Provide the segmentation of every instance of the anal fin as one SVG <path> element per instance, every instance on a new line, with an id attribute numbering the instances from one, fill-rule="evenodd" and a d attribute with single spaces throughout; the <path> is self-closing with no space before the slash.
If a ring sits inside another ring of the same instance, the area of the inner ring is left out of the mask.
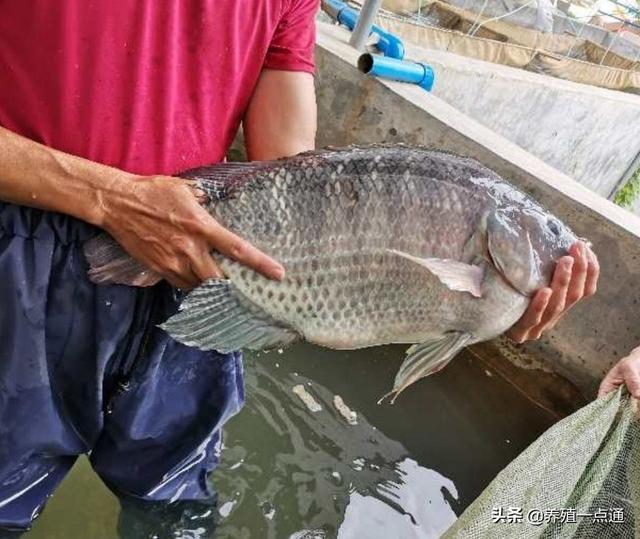
<path id="1" fill-rule="evenodd" d="M 407 355 L 396 375 L 393 389 L 381 398 L 379 404 L 390 395 L 392 404 L 400 393 L 409 386 L 418 380 L 439 371 L 448 364 L 459 351 L 471 341 L 471 334 L 459 332 L 449 332 L 440 337 L 411 346 L 407 351 Z"/>
<path id="2" fill-rule="evenodd" d="M 229 280 L 212 279 L 205 282 L 188 294 L 181 306 L 179 312 L 160 325 L 174 339 L 186 345 L 206 350 L 216 350 L 223 353 L 244 348 L 258 350 L 291 343 L 299 338 L 298 333 L 278 321 L 241 294 Z"/>

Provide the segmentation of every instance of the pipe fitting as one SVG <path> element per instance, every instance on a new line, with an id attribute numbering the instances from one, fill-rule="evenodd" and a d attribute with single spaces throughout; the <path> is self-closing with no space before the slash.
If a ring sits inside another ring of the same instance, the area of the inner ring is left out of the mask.
<path id="1" fill-rule="evenodd" d="M 414 83 L 426 90 L 431 92 L 435 79 L 435 75 L 431 67 L 421 62 L 406 61 L 382 56 L 365 53 L 360 56 L 358 60 L 358 69 L 363 73 L 399 81 L 404 82 Z"/>
<path id="2" fill-rule="evenodd" d="M 322 8 L 325 12 L 339 23 L 344 25 L 351 31 L 353 31 L 358 21 L 359 13 L 356 9 L 352 8 L 341 0 L 322 0 Z M 393 58 L 400 59 L 404 58 L 404 46 L 402 40 L 395 35 L 388 32 L 376 25 L 372 25 L 370 35 L 374 34 L 378 36 L 378 40 L 376 46 L 380 52 L 386 56 Z"/>
<path id="3" fill-rule="evenodd" d="M 371 31 L 379 36 L 376 46 L 382 53 L 385 56 L 401 60 L 404 58 L 404 46 L 402 41 L 395 35 L 384 31 L 375 25 Z"/>

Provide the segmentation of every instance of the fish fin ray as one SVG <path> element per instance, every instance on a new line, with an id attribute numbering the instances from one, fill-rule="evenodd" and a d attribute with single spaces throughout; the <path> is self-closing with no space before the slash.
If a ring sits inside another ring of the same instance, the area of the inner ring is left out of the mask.
<path id="1" fill-rule="evenodd" d="M 413 262 L 427 269 L 441 281 L 445 285 L 450 289 L 455 291 L 468 292 L 477 298 L 482 297 L 482 284 L 484 277 L 485 270 L 483 266 L 468 264 L 451 259 L 431 258 L 420 258 L 398 250 L 392 249 L 388 249 L 388 251 Z"/>
<path id="2" fill-rule="evenodd" d="M 253 162 L 229 162 L 209 165 L 192 169 L 179 173 L 180 178 L 192 180 L 196 182 L 197 188 L 204 192 L 210 199 L 217 200 L 221 200 L 232 198 L 235 192 L 251 178 L 254 178 L 257 173 L 263 170 L 268 171 L 273 169 L 274 161 L 257 161 Z"/>
<path id="3" fill-rule="evenodd" d="M 215 350 L 224 353 L 243 348 L 247 348 L 256 350 L 291 343 L 299 338 L 298 333 L 281 323 L 242 295 L 228 279 L 211 279 L 203 283 L 189 294 L 184 300 L 180 310 L 160 326 L 174 339 L 188 346 L 194 346 L 204 350 Z M 227 313 L 221 317 L 221 312 Z"/>
<path id="4" fill-rule="evenodd" d="M 98 284 L 113 283 L 141 287 L 146 287 L 154 285 L 162 279 L 160 275 L 147 268 L 128 254 L 112 237 L 106 234 L 100 234 L 86 241 L 83 247 L 84 253 L 89 265 L 88 275 L 91 281 Z"/>
<path id="5" fill-rule="evenodd" d="M 451 332 L 412 346 L 407 351 L 407 356 L 397 372 L 392 390 L 381 398 L 379 403 L 391 396 L 391 403 L 394 403 L 399 394 L 419 379 L 430 375 L 444 368 L 462 348 L 468 344 L 471 339 L 471 334 L 462 332 Z"/>

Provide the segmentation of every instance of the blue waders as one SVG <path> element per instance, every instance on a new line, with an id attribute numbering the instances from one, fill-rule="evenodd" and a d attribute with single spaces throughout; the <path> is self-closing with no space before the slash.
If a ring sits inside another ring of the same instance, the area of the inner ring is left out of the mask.
<path id="1" fill-rule="evenodd" d="M 89 453 L 92 466 L 106 484 L 122 499 L 124 506 L 144 507 L 155 502 L 197 500 L 210 503 L 215 497 L 205 478 L 219 460 L 221 426 L 240 409 L 244 400 L 241 355 L 204 352 L 178 344 L 155 326 L 176 311 L 180 297 L 166 282 L 146 289 L 112 285 L 96 286 L 89 281 L 81 245 L 99 231 L 89 225 L 66 216 L 0 203 L 0 529 L 26 529 L 81 453 Z"/>

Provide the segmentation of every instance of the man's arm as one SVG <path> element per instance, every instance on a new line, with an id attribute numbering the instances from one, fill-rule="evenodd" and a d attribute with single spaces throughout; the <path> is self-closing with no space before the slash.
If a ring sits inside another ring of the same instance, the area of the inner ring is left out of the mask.
<path id="1" fill-rule="evenodd" d="M 221 273 L 209 253 L 214 249 L 272 278 L 282 278 L 283 267 L 216 222 L 198 203 L 191 186 L 183 180 L 164 176 L 141 177 L 49 148 L 0 127 L 0 200 L 67 214 L 105 229 L 123 246 L 128 253 L 175 285 L 187 288 Z"/>
<path id="2" fill-rule="evenodd" d="M 292 155 L 314 148 L 317 123 L 317 114 L 313 76 L 309 73 L 303 72 L 263 69 L 243 121 L 246 148 L 249 160 L 266 160 Z"/>

